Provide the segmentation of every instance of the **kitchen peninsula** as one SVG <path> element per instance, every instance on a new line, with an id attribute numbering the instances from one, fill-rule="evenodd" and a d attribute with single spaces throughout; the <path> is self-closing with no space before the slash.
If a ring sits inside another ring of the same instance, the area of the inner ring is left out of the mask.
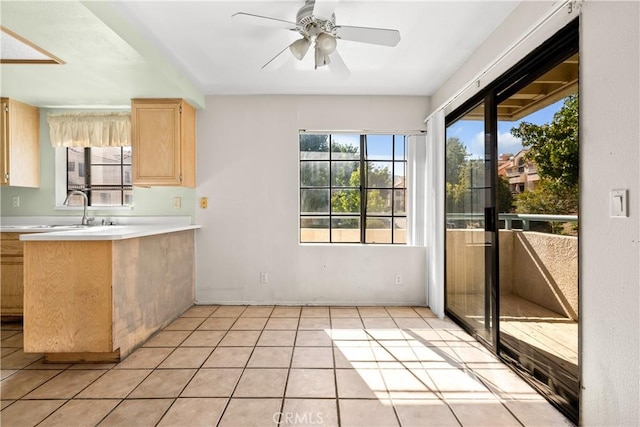
<path id="1" fill-rule="evenodd" d="M 159 224 L 155 225 L 126 225 L 83 227 L 75 229 L 21 235 L 20 239 L 24 244 L 24 352 L 44 353 L 47 362 L 97 362 L 118 361 L 124 358 L 156 332 L 174 319 L 194 303 L 194 235 L 198 225 Z"/>

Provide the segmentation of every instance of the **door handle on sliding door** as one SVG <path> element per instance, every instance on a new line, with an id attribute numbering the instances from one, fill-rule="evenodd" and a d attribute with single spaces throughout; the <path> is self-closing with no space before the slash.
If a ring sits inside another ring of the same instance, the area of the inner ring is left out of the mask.
<path id="1" fill-rule="evenodd" d="M 485 231 L 491 232 L 495 232 L 496 230 L 495 213 L 495 208 L 493 207 L 485 207 L 484 210 L 485 227 Z"/>

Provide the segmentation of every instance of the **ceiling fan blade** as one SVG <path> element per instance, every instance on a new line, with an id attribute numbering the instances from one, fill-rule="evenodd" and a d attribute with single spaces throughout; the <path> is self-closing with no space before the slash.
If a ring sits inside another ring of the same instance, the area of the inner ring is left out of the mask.
<path id="1" fill-rule="evenodd" d="M 339 1 L 340 0 L 315 0 L 314 6 L 312 14 L 317 18 L 323 20 L 331 20 L 331 16 L 332 16 Z"/>
<path id="2" fill-rule="evenodd" d="M 401 38 L 398 30 L 366 27 L 342 26 L 336 26 L 336 34 L 339 39 L 358 42 L 387 46 L 393 47 L 397 45 Z"/>
<path id="3" fill-rule="evenodd" d="M 275 63 L 276 59 L 280 57 L 285 51 L 289 50 L 291 45 L 288 45 L 278 53 L 270 60 L 261 67 L 261 69 L 269 68 L 271 69 L 276 68 Z"/>
<path id="4" fill-rule="evenodd" d="M 329 55 L 331 60 L 328 66 L 331 72 L 336 76 L 340 78 L 345 78 L 349 77 L 351 73 L 346 65 L 343 60 L 340 54 L 336 51 Z"/>
<path id="5" fill-rule="evenodd" d="M 280 28 L 284 29 L 295 30 L 296 26 L 296 23 L 276 18 L 269 17 L 247 13 L 241 12 L 234 13 L 232 17 L 239 21 L 247 22 L 247 23 L 273 28 Z"/>

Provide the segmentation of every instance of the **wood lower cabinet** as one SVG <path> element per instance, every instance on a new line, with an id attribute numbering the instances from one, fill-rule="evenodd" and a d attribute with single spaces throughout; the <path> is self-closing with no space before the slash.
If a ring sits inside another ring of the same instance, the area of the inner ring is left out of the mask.
<path id="1" fill-rule="evenodd" d="M 1 139 L 0 160 L 1 185 L 6 186 L 31 187 L 40 187 L 40 146 L 39 123 L 39 108 L 7 98 L 0 98 L 2 110 L 0 116 Z"/>
<path id="2" fill-rule="evenodd" d="M 28 353 L 44 353 L 46 362 L 98 362 L 117 361 L 129 354 L 156 332 L 181 314 L 194 303 L 194 231 L 181 231 L 131 239 L 90 241 L 25 241 L 24 351 Z"/>
<path id="3" fill-rule="evenodd" d="M 10 316 L 23 316 L 23 299 L 24 295 L 23 272 L 23 243 L 19 239 L 19 235 L 24 233 L 6 233 L 1 233 L 0 251 L 0 266 L 1 270 L 0 277 L 0 313 L 3 317 Z"/>
<path id="4" fill-rule="evenodd" d="M 196 177 L 195 142 L 195 109 L 185 101 L 180 99 L 133 99 L 132 104 L 132 157 L 133 185 L 142 186 L 182 186 L 194 188 Z"/>

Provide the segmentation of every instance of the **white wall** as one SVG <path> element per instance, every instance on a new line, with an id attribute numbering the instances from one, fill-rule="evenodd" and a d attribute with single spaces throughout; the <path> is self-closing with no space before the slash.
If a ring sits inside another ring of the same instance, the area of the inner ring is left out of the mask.
<path id="1" fill-rule="evenodd" d="M 198 178 L 197 197 L 206 196 L 210 200 L 208 210 L 196 208 L 196 223 L 203 225 L 197 234 L 196 299 L 199 303 L 247 303 L 364 304 L 373 303 L 396 304 L 425 304 L 425 247 L 355 245 L 300 245 L 298 233 L 299 216 L 298 130 L 347 130 L 366 131 L 423 130 L 430 99 L 423 97 L 241 96 L 211 96 L 206 99 L 206 109 L 198 111 L 197 122 L 198 152 Z M 269 284 L 259 284 L 261 271 L 269 273 Z M 404 285 L 394 285 L 396 273 L 402 274 Z"/>
<path id="2" fill-rule="evenodd" d="M 585 425 L 640 425 L 640 419 L 640 332 L 640 161 L 640 2 L 603 2 L 587 0 L 582 5 L 580 31 L 580 144 L 581 178 L 580 264 L 581 362 L 582 387 L 580 424 Z M 456 74 L 432 98 L 434 110 L 449 99 L 483 68 L 509 47 L 518 36 L 538 21 L 550 3 L 523 2 Z M 629 189 L 629 218 L 609 218 L 609 192 L 613 189 Z M 521 50 L 510 57 L 513 63 L 525 53 Z"/>
<path id="3" fill-rule="evenodd" d="M 640 385 L 640 300 L 639 296 L 640 186 L 640 2 L 594 2 L 588 1 L 583 6 L 581 27 L 580 68 L 580 112 L 581 196 L 580 251 L 582 339 L 582 417 L 584 425 L 640 425 Z M 613 189 L 629 189 L 629 218 L 609 218 L 609 192 Z"/>

